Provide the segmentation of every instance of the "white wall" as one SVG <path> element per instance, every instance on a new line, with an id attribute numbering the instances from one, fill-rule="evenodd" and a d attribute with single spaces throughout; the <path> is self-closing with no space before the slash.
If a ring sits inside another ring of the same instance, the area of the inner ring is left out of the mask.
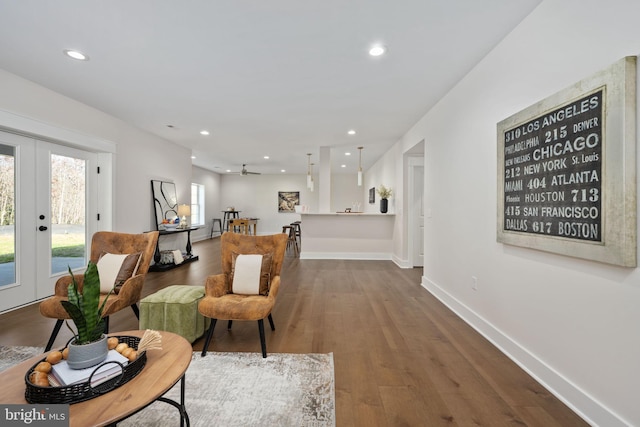
<path id="1" fill-rule="evenodd" d="M 183 147 L 178 146 L 125 125 L 117 137 L 118 148 L 114 175 L 116 182 L 115 190 L 116 206 L 114 230 L 134 233 L 155 229 L 155 214 L 152 203 L 151 180 L 161 180 L 175 182 L 178 204 L 190 204 L 191 164 L 191 152 Z"/>
<path id="2" fill-rule="evenodd" d="M 639 1 L 546 0 L 403 137 L 391 152 L 399 166 L 404 150 L 425 139 L 425 209 L 432 211 L 432 217 L 425 219 L 425 259 L 423 284 L 501 348 L 591 423 L 603 426 L 640 425 L 640 407 L 637 403 L 640 353 L 640 273 L 637 268 L 624 268 L 496 243 L 496 124 L 506 117 L 606 67 L 627 55 L 637 55 L 640 51 Z M 394 172 L 394 165 L 387 164 L 374 171 L 367 171 L 369 178 Z M 471 289 L 471 276 L 478 277 L 478 291 Z M 396 170 L 396 184 L 401 176 Z"/>
<path id="3" fill-rule="evenodd" d="M 382 185 L 393 190 L 392 196 L 388 200 L 388 213 L 394 213 L 392 260 L 399 266 L 404 267 L 409 267 L 411 263 L 408 259 L 408 252 L 406 247 L 408 239 L 403 206 L 404 194 L 405 190 L 403 176 L 404 169 L 403 164 L 403 153 L 410 147 L 405 148 L 403 143 L 399 142 L 386 153 L 373 165 L 364 173 L 364 186 L 367 190 L 366 207 L 365 212 L 370 213 L 380 212 L 380 198 L 376 190 L 375 204 L 368 204 L 368 189 L 374 187 L 377 189 Z"/>
<path id="4" fill-rule="evenodd" d="M 357 184 L 357 174 L 333 174 L 331 177 L 331 212 L 343 211 L 347 208 L 351 208 L 355 210 L 353 204 L 359 202 L 361 211 L 364 211 L 366 202 L 364 195 L 364 186 L 360 187 Z"/>
<path id="5" fill-rule="evenodd" d="M 388 204 L 389 213 L 398 213 L 397 207 L 399 198 L 401 199 L 402 195 L 401 181 L 397 181 L 396 173 L 398 169 L 396 163 L 398 156 L 402 157 L 399 147 L 399 143 L 395 146 L 384 155 L 364 173 L 364 183 L 363 187 L 366 192 L 366 212 L 373 213 L 380 212 L 379 196 L 376 190 L 375 204 L 368 204 L 368 189 L 375 187 L 377 189 L 382 185 L 388 188 L 391 188 L 393 192 Z M 402 169 L 400 166 L 399 170 L 401 174 Z"/>
<path id="6" fill-rule="evenodd" d="M 317 211 L 318 205 L 317 190 L 312 192 L 306 188 L 306 175 L 270 175 L 250 176 L 230 175 L 222 174 L 221 179 L 222 186 L 221 195 L 221 203 L 222 209 L 232 206 L 237 210 L 241 211 L 239 215 L 243 217 L 252 217 L 259 218 L 257 229 L 258 234 L 270 234 L 282 232 L 282 226 L 301 219 L 300 214 L 292 213 L 278 213 L 278 191 L 300 191 L 300 203 L 309 206 L 311 211 Z M 216 212 L 214 217 L 222 218 L 222 212 Z"/>

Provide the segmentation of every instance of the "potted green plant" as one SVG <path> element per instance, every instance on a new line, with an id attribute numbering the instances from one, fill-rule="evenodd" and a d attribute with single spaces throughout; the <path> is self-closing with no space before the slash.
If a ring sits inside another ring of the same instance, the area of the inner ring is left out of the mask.
<path id="1" fill-rule="evenodd" d="M 74 337 L 69 344 L 69 353 L 67 361 L 71 369 L 81 369 L 95 365 L 105 360 L 108 352 L 107 343 L 107 337 L 104 333 L 105 322 L 101 315 L 111 291 L 100 306 L 100 283 L 97 265 L 90 261 L 84 275 L 83 285 L 81 292 L 70 267 L 69 272 L 73 280 L 68 287 L 68 301 L 61 301 L 63 307 L 75 324 L 76 331 L 66 322 L 70 330 L 74 333 Z"/>
<path id="2" fill-rule="evenodd" d="M 380 198 L 380 212 L 383 213 L 387 213 L 388 209 L 388 198 L 392 196 L 392 189 L 388 188 L 383 185 L 380 185 L 377 190 L 377 192 Z"/>

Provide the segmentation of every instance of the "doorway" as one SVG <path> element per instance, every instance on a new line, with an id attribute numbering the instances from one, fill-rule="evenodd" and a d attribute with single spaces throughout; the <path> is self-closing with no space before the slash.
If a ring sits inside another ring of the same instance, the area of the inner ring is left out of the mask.
<path id="1" fill-rule="evenodd" d="M 413 156 L 408 158 L 408 193 L 409 197 L 408 208 L 408 223 L 409 227 L 408 238 L 409 259 L 413 267 L 422 267 L 424 264 L 424 163 L 424 157 Z"/>
<path id="2" fill-rule="evenodd" d="M 97 154 L 40 140 L 0 131 L 0 312 L 12 309 L 52 295 L 55 282 L 61 275 L 68 274 L 68 270 L 81 270 L 87 265 L 89 240 L 97 228 Z"/>

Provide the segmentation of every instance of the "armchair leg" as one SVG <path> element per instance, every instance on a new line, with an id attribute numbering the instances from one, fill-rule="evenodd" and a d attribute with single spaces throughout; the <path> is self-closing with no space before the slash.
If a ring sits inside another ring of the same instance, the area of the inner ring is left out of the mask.
<path id="1" fill-rule="evenodd" d="M 271 313 L 268 316 L 268 318 L 270 325 L 272 331 L 275 331 L 275 327 L 273 319 Z"/>
<path id="2" fill-rule="evenodd" d="M 227 329 L 230 330 L 231 330 L 232 326 L 232 320 L 228 320 L 228 322 Z"/>
<path id="3" fill-rule="evenodd" d="M 140 319 L 139 313 L 139 309 L 137 305 L 135 303 L 131 305 L 131 307 L 135 315 L 138 320 Z"/>
<path id="4" fill-rule="evenodd" d="M 48 352 L 52 347 L 55 340 L 63 323 L 63 319 L 57 319 L 56 323 L 53 330 L 48 342 L 45 348 L 44 352 Z"/>
<path id="5" fill-rule="evenodd" d="M 213 318 L 211 318 L 211 322 L 207 335 L 203 349 L 201 355 L 202 357 L 206 356 L 206 353 L 212 337 L 213 336 L 213 332 L 217 321 L 217 319 Z"/>
<path id="6" fill-rule="evenodd" d="M 259 319 L 258 322 L 259 331 L 261 343 L 262 353 L 263 358 L 267 358 L 266 345 L 264 327 L 264 323 L 263 319 Z"/>
<path id="7" fill-rule="evenodd" d="M 104 333 L 107 334 L 109 333 L 109 316 L 107 316 L 103 318 L 104 320 Z"/>

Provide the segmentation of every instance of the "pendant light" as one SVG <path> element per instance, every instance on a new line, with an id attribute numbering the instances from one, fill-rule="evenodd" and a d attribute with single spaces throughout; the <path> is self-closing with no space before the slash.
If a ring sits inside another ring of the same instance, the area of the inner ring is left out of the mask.
<path id="1" fill-rule="evenodd" d="M 311 177 L 310 186 L 309 188 L 312 193 L 314 190 L 314 183 L 312 173 L 313 175 L 313 167 L 314 163 L 311 163 L 310 165 Z"/>
<path id="2" fill-rule="evenodd" d="M 358 186 L 362 186 L 363 185 L 363 181 L 362 162 L 362 151 L 363 147 L 361 145 L 359 148 L 358 146 L 359 154 L 359 159 L 358 178 Z"/>
<path id="3" fill-rule="evenodd" d="M 312 154 L 311 153 L 307 153 L 308 159 L 308 165 L 307 184 L 307 188 L 311 190 L 312 188 L 312 181 L 311 166 L 311 162 L 310 158 Z"/>

